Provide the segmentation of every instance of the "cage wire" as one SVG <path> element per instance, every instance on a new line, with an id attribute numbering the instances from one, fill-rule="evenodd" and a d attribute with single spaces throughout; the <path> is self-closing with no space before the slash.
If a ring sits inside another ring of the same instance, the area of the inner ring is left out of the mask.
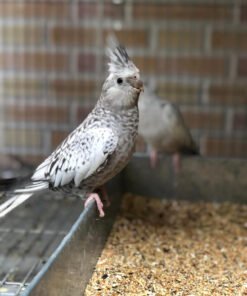
<path id="1" fill-rule="evenodd" d="M 140 70 L 141 75 L 148 85 L 151 80 L 158 96 L 177 104 L 199 147 L 202 156 L 217 157 L 247 158 L 247 55 L 247 4 L 243 1 L 221 0 L 178 0 L 174 1 L 166 0 L 149 1 L 141 0 L 84 1 L 80 0 L 63 1 L 1 0 L 0 5 L 0 167 L 1 177 L 27 175 L 31 168 L 39 163 L 83 120 L 93 107 L 100 95 L 102 83 L 107 74 L 105 51 L 107 35 L 113 32 L 124 45 Z M 51 206 L 47 213 L 44 199 L 30 205 L 32 212 L 25 206 L 9 218 L 0 222 L 0 295 L 4 295 L 7 286 L 11 287 L 12 295 L 19 295 L 32 276 L 42 265 L 44 258 L 48 256 L 69 227 L 78 213 L 77 202 L 59 201 L 59 212 L 57 201 L 48 198 Z M 136 147 L 136 152 L 147 153 L 147 146 L 139 136 Z M 59 223 L 64 216 L 71 215 L 67 226 Z M 73 212 L 68 211 L 68 202 Z M 46 212 L 43 218 L 38 214 Z M 38 216 L 40 220 L 34 221 Z"/>

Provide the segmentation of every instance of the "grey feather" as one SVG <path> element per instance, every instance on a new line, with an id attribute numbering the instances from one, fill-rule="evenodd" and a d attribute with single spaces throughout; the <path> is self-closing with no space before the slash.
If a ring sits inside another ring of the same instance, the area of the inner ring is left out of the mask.
<path id="1" fill-rule="evenodd" d="M 197 154 L 199 153 L 196 145 L 178 107 L 168 101 L 160 99 L 154 92 L 145 87 L 145 92 L 140 96 L 139 105 L 140 116 L 139 133 L 152 149 L 161 152 L 169 154 L 177 153 L 186 154 Z"/>
<path id="2" fill-rule="evenodd" d="M 110 60 L 108 64 L 110 73 L 121 74 L 128 71 L 133 72 L 139 72 L 138 68 L 135 65 L 130 59 L 124 46 L 120 44 L 116 37 L 114 35 L 110 35 L 107 40 L 108 46 L 106 52 Z"/>

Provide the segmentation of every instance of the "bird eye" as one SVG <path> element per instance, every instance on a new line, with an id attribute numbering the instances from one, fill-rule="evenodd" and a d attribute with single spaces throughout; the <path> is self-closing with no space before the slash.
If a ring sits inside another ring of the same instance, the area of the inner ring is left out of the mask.
<path id="1" fill-rule="evenodd" d="M 122 84 L 123 80 L 122 78 L 118 78 L 117 81 L 118 84 Z"/>

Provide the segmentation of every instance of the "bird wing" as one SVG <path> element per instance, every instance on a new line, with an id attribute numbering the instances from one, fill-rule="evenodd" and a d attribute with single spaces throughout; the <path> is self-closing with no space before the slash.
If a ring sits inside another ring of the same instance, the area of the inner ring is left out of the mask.
<path id="1" fill-rule="evenodd" d="M 78 132 L 78 130 L 71 134 L 54 153 L 37 168 L 31 179 L 35 181 L 44 179 L 48 180 L 52 187 L 58 187 L 66 185 L 74 180 L 75 186 L 79 186 L 81 182 L 96 172 L 115 150 L 118 142 L 118 136 L 109 128 L 91 128 Z"/>
<path id="2" fill-rule="evenodd" d="M 163 106 L 163 121 L 166 122 L 167 132 L 169 132 L 170 137 L 169 135 L 168 139 L 170 140 L 170 145 L 173 146 L 173 149 L 185 154 L 198 154 L 198 150 L 196 145 L 193 139 L 190 131 L 187 125 L 186 124 L 179 107 L 172 103 L 165 103 Z"/>

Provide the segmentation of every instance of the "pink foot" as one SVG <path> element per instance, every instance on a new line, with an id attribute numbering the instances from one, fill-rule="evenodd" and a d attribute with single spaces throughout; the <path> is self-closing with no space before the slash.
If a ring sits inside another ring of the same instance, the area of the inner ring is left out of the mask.
<path id="1" fill-rule="evenodd" d="M 179 153 L 176 153 L 172 155 L 172 161 L 173 167 L 175 174 L 178 174 L 180 172 L 181 168 L 181 157 Z"/>
<path id="2" fill-rule="evenodd" d="M 103 200 L 106 207 L 109 207 L 111 203 L 110 202 L 108 194 L 105 186 L 104 185 L 100 187 L 99 188 L 100 193 L 101 191 L 102 196 L 102 200 Z"/>
<path id="3" fill-rule="evenodd" d="M 96 202 L 99 213 L 100 218 L 101 217 L 104 217 L 105 215 L 103 208 L 103 204 L 98 194 L 96 193 L 91 193 L 87 198 L 84 204 L 84 207 L 87 207 L 88 206 L 90 202 L 94 201 Z"/>
<path id="4" fill-rule="evenodd" d="M 158 154 L 156 150 L 152 150 L 150 154 L 150 165 L 153 170 L 156 166 L 158 157 Z"/>

